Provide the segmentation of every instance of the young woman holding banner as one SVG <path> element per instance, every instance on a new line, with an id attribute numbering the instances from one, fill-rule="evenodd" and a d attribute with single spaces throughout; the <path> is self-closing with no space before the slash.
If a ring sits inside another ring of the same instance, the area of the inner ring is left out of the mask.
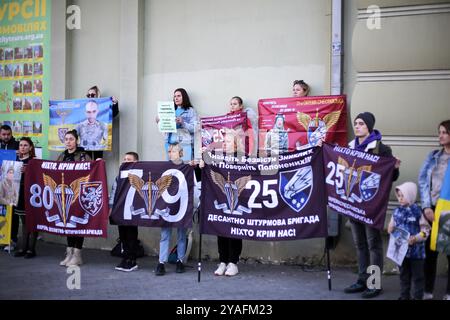
<path id="1" fill-rule="evenodd" d="M 256 156 L 257 152 L 257 138 L 258 118 L 254 110 L 248 107 L 244 107 L 242 98 L 238 96 L 233 96 L 230 101 L 230 110 L 228 114 L 229 115 L 245 112 L 247 115 L 247 130 L 245 134 L 246 146 L 248 151 L 250 155 Z"/>
<path id="2" fill-rule="evenodd" d="M 218 236 L 217 240 L 220 263 L 214 273 L 217 276 L 236 276 L 239 272 L 237 265 L 241 255 L 243 242 L 242 239 L 229 238 L 220 236 Z M 245 150 L 244 146 L 236 130 L 230 129 L 226 129 L 225 131 L 222 151 L 228 155 L 244 154 Z"/>
<path id="3" fill-rule="evenodd" d="M 295 80 L 293 83 L 293 87 L 292 91 L 293 93 L 293 97 L 301 97 L 308 96 L 308 95 L 310 91 L 310 86 L 302 80 Z"/>
<path id="4" fill-rule="evenodd" d="M 185 89 L 179 88 L 174 91 L 173 99 L 175 107 L 177 133 L 165 133 L 165 144 L 166 154 L 168 154 L 170 144 L 179 144 L 183 150 L 183 161 L 189 161 L 194 159 L 194 135 L 198 121 L 197 120 L 197 114 L 190 101 L 190 99 Z M 159 117 L 156 117 L 156 122 L 159 123 Z"/>
<path id="5" fill-rule="evenodd" d="M 88 89 L 88 90 L 86 94 L 86 97 L 91 99 L 96 98 L 100 98 L 101 96 L 101 92 L 97 85 L 95 85 Z M 111 107 L 113 116 L 114 119 L 119 113 L 119 104 L 118 99 L 114 96 L 112 96 L 112 103 Z M 93 159 L 103 158 L 103 151 L 86 151 L 89 156 Z"/>
<path id="6" fill-rule="evenodd" d="M 66 132 L 65 137 L 65 142 L 66 150 L 59 155 L 56 161 L 91 161 L 91 157 L 85 152 L 83 148 L 78 147 L 78 134 L 76 130 L 71 130 Z M 60 262 L 60 265 L 70 267 L 68 266 L 81 265 L 82 263 L 82 259 L 81 252 L 84 241 L 84 237 L 68 236 L 67 241 L 66 256 L 64 260 Z"/>
<path id="7" fill-rule="evenodd" d="M 19 141 L 19 148 L 17 157 L 16 161 L 19 161 L 23 163 L 20 183 L 19 200 L 17 206 L 14 207 L 14 214 L 18 215 L 22 222 L 22 250 L 15 253 L 14 257 L 23 257 L 27 259 L 35 257 L 36 253 L 35 249 L 38 235 L 38 232 L 28 232 L 26 225 L 25 198 L 24 181 L 25 181 L 26 167 L 28 163 L 31 159 L 35 158 L 35 153 L 34 144 L 32 140 L 28 137 L 22 137 Z"/>
<path id="8" fill-rule="evenodd" d="M 423 164 L 419 173 L 419 187 L 423 211 L 425 216 L 430 224 L 433 224 L 435 217 L 435 211 L 436 205 L 441 193 L 441 189 L 444 183 L 444 179 L 447 170 L 450 170 L 449 164 L 450 160 L 450 119 L 440 123 L 438 129 L 439 143 L 444 148 L 430 152 Z M 428 237 L 425 247 L 426 248 L 425 269 L 425 285 L 424 300 L 428 300 L 433 299 L 433 293 L 436 276 L 437 259 L 439 252 L 430 250 L 431 237 Z M 447 292 L 443 300 L 450 300 L 450 255 L 447 255 L 448 267 Z"/>

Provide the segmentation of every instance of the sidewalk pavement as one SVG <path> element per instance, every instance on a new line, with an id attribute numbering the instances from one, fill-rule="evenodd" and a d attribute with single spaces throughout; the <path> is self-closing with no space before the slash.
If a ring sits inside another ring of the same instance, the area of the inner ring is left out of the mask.
<path id="1" fill-rule="evenodd" d="M 170 264 L 166 265 L 166 276 L 155 276 L 154 270 L 158 261 L 157 257 L 145 257 L 138 260 L 139 269 L 132 272 L 121 272 L 113 269 L 120 262 L 120 258 L 112 257 L 109 251 L 83 249 L 83 259 L 85 264 L 81 266 L 81 289 L 70 290 L 67 286 L 68 279 L 73 274 L 68 274 L 66 268 L 58 265 L 65 252 L 64 246 L 39 241 L 37 245 L 37 256 L 32 259 L 16 258 L 6 252 L 0 252 L 0 300 L 46 299 L 65 300 L 107 300 L 111 299 L 144 300 L 344 300 L 361 299 L 360 294 L 345 294 L 342 289 L 356 280 L 356 273 L 350 268 L 332 268 L 332 291 L 328 290 L 327 272 L 321 267 L 313 271 L 303 271 L 300 266 L 262 264 L 258 263 L 242 263 L 238 264 L 240 273 L 236 277 L 213 276 L 218 262 L 206 261 L 202 262 L 201 283 L 197 280 L 197 260 L 188 260 L 186 267 L 186 272 L 181 274 L 175 273 L 175 265 Z M 383 276 L 383 294 L 374 299 L 381 300 L 396 300 L 399 295 L 399 275 Z M 435 297 L 441 299 L 445 292 L 446 277 L 437 277 Z"/>

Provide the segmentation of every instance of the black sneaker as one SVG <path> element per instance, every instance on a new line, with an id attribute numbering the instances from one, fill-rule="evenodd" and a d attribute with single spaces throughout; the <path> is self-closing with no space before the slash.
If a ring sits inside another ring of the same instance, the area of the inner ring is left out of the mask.
<path id="1" fill-rule="evenodd" d="M 382 290 L 383 289 L 366 289 L 362 294 L 362 298 L 367 299 L 373 298 L 381 294 Z"/>
<path id="2" fill-rule="evenodd" d="M 26 251 L 22 250 L 18 251 L 14 253 L 14 257 L 22 257 L 26 255 Z"/>
<path id="3" fill-rule="evenodd" d="M 185 268 L 182 262 L 178 260 L 176 264 L 176 273 L 183 273 L 185 272 Z"/>
<path id="4" fill-rule="evenodd" d="M 365 291 L 367 289 L 366 285 L 362 282 L 361 281 L 357 281 L 357 282 L 344 289 L 344 292 L 347 293 L 356 293 Z"/>
<path id="5" fill-rule="evenodd" d="M 121 271 L 130 272 L 136 270 L 138 267 L 135 260 L 128 259 L 122 267 Z"/>
<path id="6" fill-rule="evenodd" d="M 115 267 L 115 270 L 124 271 L 126 270 L 124 270 L 127 264 L 127 261 L 124 257 L 120 263 L 120 264 Z"/>
<path id="7" fill-rule="evenodd" d="M 27 251 L 25 255 L 24 256 L 25 259 L 30 259 L 35 257 L 36 255 L 35 251 L 29 251 L 31 250 Z"/>
<path id="8" fill-rule="evenodd" d="M 163 263 L 159 263 L 156 268 L 155 273 L 155 275 L 159 276 L 163 276 L 165 273 L 165 267 Z"/>

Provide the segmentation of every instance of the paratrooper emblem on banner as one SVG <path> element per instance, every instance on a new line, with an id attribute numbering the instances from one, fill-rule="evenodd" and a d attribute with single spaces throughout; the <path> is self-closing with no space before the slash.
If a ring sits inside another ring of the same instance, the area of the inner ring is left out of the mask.
<path id="1" fill-rule="evenodd" d="M 156 202 L 161 196 L 170 186 L 172 182 L 172 175 L 168 175 L 160 177 L 156 182 L 153 182 L 151 178 L 151 172 L 149 172 L 148 177 L 148 182 L 146 182 L 142 179 L 136 175 L 132 174 L 128 174 L 129 181 L 132 187 L 137 191 L 140 196 L 144 201 L 145 205 L 145 210 L 140 209 L 140 210 L 133 211 L 133 215 L 140 215 L 142 219 L 159 219 L 159 215 L 164 217 L 170 215 L 170 210 L 171 209 L 167 208 L 163 210 L 155 209 Z"/>
<path id="2" fill-rule="evenodd" d="M 217 200 L 214 201 L 215 209 L 224 211 L 222 213 L 241 215 L 245 212 L 246 213 L 250 213 L 252 212 L 251 208 L 247 208 L 239 204 L 239 196 L 245 188 L 246 184 L 252 179 L 251 175 L 242 177 L 234 181 L 230 181 L 230 174 L 228 171 L 228 178 L 226 179 L 219 173 L 215 172 L 211 170 L 211 177 L 214 183 L 219 187 L 222 192 L 226 195 L 227 203 L 219 204 Z"/>
<path id="3" fill-rule="evenodd" d="M 308 142 L 311 146 L 316 146 L 322 137 L 326 137 L 328 130 L 337 123 L 341 115 L 341 111 L 337 111 L 331 112 L 323 117 L 323 119 L 320 119 L 318 109 L 316 109 L 316 115 L 314 119 L 309 115 L 305 113 L 301 112 L 297 112 L 297 119 L 300 124 L 304 127 L 307 132 L 307 136 Z"/>
<path id="4" fill-rule="evenodd" d="M 279 191 L 282 198 L 284 202 L 296 212 L 300 212 L 308 202 L 312 191 L 313 181 L 313 174 L 312 167 L 308 166 L 297 170 L 282 172 L 280 173 L 279 184 Z"/>
<path id="5" fill-rule="evenodd" d="M 338 164 L 344 167 L 343 174 L 343 189 L 339 189 L 336 184 L 336 193 L 340 195 L 342 199 L 352 202 L 356 202 L 360 203 L 363 201 L 368 201 L 374 198 L 378 190 L 380 183 L 381 177 L 378 173 L 371 172 L 373 166 L 369 165 L 364 165 L 357 168 L 355 167 L 356 159 L 351 167 L 346 160 L 340 157 L 338 159 Z M 359 196 L 352 191 L 357 184 L 359 191 Z"/>
<path id="6" fill-rule="evenodd" d="M 45 214 L 48 222 L 54 222 L 56 226 L 70 228 L 75 228 L 77 224 L 87 224 L 89 219 L 89 214 L 86 212 L 83 218 L 70 215 L 70 210 L 72 205 L 78 198 L 80 194 L 80 184 L 85 183 L 89 181 L 89 175 L 75 180 L 69 185 L 65 184 L 63 172 L 61 175 L 61 184 L 58 185 L 50 176 L 43 174 L 43 179 L 45 187 L 49 187 L 53 195 L 53 199 L 58 208 L 59 215 L 50 216 L 47 210 Z"/>

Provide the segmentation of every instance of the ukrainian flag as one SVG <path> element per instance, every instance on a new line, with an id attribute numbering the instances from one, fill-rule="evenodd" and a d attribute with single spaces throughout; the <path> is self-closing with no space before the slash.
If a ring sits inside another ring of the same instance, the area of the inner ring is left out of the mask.
<path id="1" fill-rule="evenodd" d="M 442 222 L 440 218 L 442 213 L 447 212 L 450 214 L 450 164 L 447 168 L 439 198 L 436 205 L 434 222 L 433 222 L 431 234 L 430 245 L 431 250 L 436 251 L 437 247 L 437 242 L 439 230 L 439 223 Z"/>
<path id="2" fill-rule="evenodd" d="M 10 245 L 11 238 L 12 216 L 12 206 L 4 206 L 0 205 L 0 245 Z"/>

